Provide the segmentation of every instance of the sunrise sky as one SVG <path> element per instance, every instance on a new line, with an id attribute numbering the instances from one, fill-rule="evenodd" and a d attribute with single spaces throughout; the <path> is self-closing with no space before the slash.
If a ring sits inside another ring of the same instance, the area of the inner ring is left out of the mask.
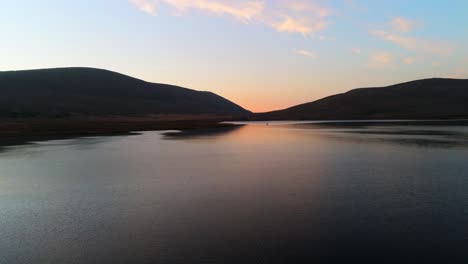
<path id="1" fill-rule="evenodd" d="M 105 68 L 153 82 L 168 83 L 199 90 L 213 91 L 253 111 L 268 111 L 287 107 L 358 87 L 387 85 L 421 78 L 436 77 L 468 78 L 468 0 L 394 0 L 390 1 L 352 0 L 319 1 L 311 0 L 87 0 L 74 1 L 54 0 L 0 0 L 0 71 L 40 68 L 78 66 Z"/>

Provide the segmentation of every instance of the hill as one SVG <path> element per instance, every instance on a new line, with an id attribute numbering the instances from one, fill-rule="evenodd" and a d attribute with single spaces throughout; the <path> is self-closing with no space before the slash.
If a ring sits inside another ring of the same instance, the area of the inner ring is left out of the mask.
<path id="1" fill-rule="evenodd" d="M 202 92 L 170 85 L 147 82 L 111 71 L 89 68 L 60 68 L 50 69 L 0 72 L 0 118 L 33 117 L 65 117 L 69 116 L 136 115 L 169 114 L 193 114 L 236 115 L 248 114 L 248 111 L 230 101 L 211 92 Z"/>
<path id="2" fill-rule="evenodd" d="M 309 103 L 303 104 L 282 110 L 252 115 L 255 120 L 328 120 L 403 119 L 447 119 L 468 118 L 468 80 L 460 79 L 438 79 L 427 79 L 414 81 L 381 88 L 365 88 L 355 89 L 345 93 L 331 96 Z"/>

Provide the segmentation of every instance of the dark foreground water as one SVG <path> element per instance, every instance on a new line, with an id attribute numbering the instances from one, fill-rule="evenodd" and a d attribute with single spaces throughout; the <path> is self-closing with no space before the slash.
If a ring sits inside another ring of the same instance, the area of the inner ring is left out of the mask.
<path id="1" fill-rule="evenodd" d="M 380 125 L 370 127 L 364 124 L 338 126 L 334 125 L 300 124 L 286 126 L 258 124 L 234 128 L 182 133 L 151 132 L 133 136 L 89 138 L 46 142 L 0 150 L 0 263 L 303 263 L 357 263 L 371 260 L 375 263 L 468 263 L 468 126 Z"/>

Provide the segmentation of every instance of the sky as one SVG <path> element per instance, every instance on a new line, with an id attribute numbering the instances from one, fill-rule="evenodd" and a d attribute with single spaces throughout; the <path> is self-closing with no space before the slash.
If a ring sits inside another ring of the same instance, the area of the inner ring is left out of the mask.
<path id="1" fill-rule="evenodd" d="M 417 79 L 437 77 L 468 78 L 468 1 L 463 0 L 269 0 L 15 0 L 0 0 L 0 71 L 63 67 L 91 67 L 108 69 L 153 82 L 172 84 L 203 91 L 212 91 L 252 111 L 259 112 L 281 109 L 355 88 L 383 86 Z"/>

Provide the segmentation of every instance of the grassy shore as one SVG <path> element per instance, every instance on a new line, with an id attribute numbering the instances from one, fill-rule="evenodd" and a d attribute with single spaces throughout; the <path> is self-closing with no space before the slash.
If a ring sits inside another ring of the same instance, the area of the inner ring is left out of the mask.
<path id="1" fill-rule="evenodd" d="M 232 119 L 232 117 L 226 116 L 199 115 L 195 116 L 181 115 L 156 115 L 141 117 L 137 116 L 133 117 L 126 116 L 98 117 L 46 118 L 20 118 L 0 119 L 0 145 L 15 145 L 33 141 L 70 138 L 88 136 L 120 135 L 125 134 L 130 134 L 136 131 L 177 130 L 201 129 L 233 126 L 235 125 L 220 122 Z"/>

